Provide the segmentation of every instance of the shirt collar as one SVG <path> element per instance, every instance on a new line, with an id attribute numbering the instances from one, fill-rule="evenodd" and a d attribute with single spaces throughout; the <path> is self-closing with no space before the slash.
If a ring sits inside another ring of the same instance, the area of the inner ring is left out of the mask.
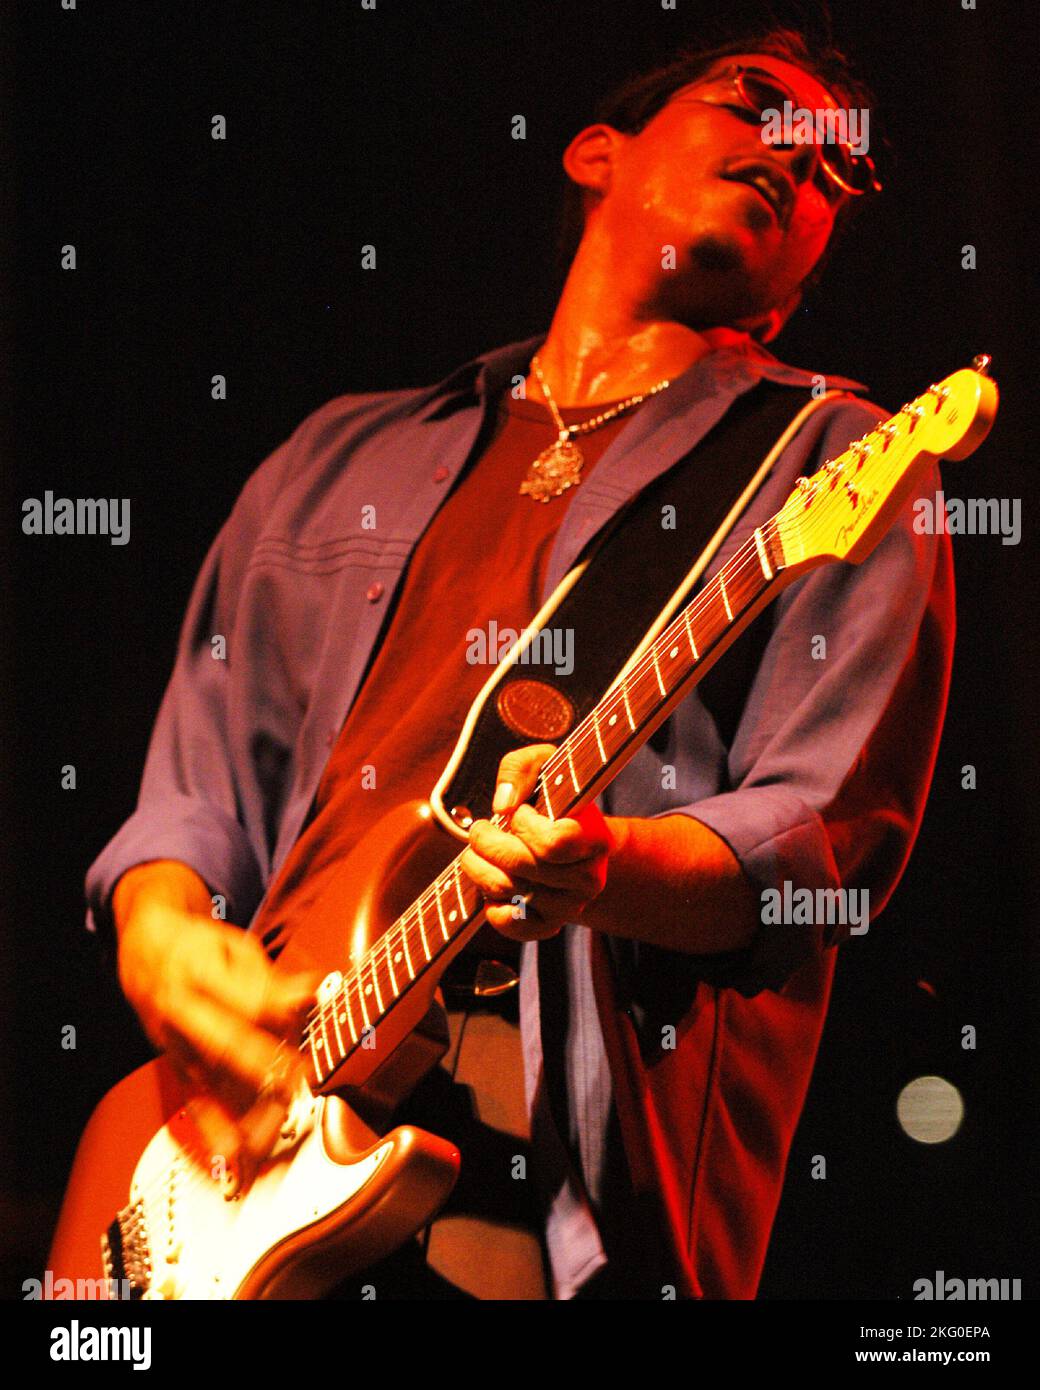
<path id="1" fill-rule="evenodd" d="M 826 388 L 862 392 L 867 389 L 863 384 L 847 377 L 810 371 L 784 363 L 745 332 L 729 328 L 706 330 L 703 336 L 709 341 L 709 352 L 698 359 L 674 382 L 676 386 L 694 372 L 700 377 L 709 364 L 712 375 L 722 383 L 728 381 L 750 385 L 763 378 L 785 385 L 810 388 L 824 381 Z M 421 419 L 429 419 L 447 406 L 487 400 L 509 385 L 514 377 L 527 375 L 531 358 L 545 340 L 545 334 L 512 343 L 479 355 L 454 370 L 439 382 L 421 392 L 415 403 L 414 412 Z"/>

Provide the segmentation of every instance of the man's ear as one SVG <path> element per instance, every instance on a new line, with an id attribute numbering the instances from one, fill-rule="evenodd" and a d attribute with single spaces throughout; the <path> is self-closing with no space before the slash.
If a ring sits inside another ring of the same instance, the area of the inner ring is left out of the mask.
<path id="1" fill-rule="evenodd" d="M 600 198 L 609 190 L 613 169 L 614 160 L 620 141 L 626 137 L 608 125 L 602 123 L 587 127 L 577 134 L 565 150 L 562 161 L 564 169 L 570 179 L 588 193 Z"/>
<path id="2" fill-rule="evenodd" d="M 754 318 L 738 321 L 734 326 L 747 332 L 760 343 L 767 344 L 777 337 L 788 320 L 798 307 L 802 299 L 802 290 L 797 287 L 783 303 Z"/>

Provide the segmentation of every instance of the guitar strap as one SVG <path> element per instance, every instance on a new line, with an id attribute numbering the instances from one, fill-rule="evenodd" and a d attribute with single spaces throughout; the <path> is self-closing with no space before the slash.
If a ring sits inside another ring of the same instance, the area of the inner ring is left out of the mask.
<path id="1" fill-rule="evenodd" d="M 457 745 L 432 794 L 431 803 L 439 821 L 461 840 L 473 820 L 487 817 L 500 758 L 512 749 L 533 742 L 559 742 L 582 720 L 633 661 L 689 597 L 711 559 L 784 448 L 814 410 L 843 391 L 807 399 L 807 391 L 763 380 L 736 400 L 712 430 L 682 460 L 643 489 L 595 539 L 494 672 L 472 704 Z M 726 657 L 728 682 L 754 671 L 756 650 L 746 639 L 754 632 L 761 647 L 765 625 L 753 624 Z M 713 715 L 713 670 L 698 688 Z"/>

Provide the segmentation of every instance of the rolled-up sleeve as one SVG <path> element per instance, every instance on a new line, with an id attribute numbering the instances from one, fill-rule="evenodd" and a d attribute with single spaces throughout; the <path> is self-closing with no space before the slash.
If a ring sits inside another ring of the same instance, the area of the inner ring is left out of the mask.
<path id="1" fill-rule="evenodd" d="M 261 872 L 254 849 L 242 824 L 229 732 L 229 670 L 233 644 L 231 640 L 242 577 L 273 481 L 285 467 L 288 441 L 253 475 L 209 551 L 193 589 L 179 638 L 175 663 L 151 737 L 137 807 L 87 871 L 86 884 L 88 930 L 106 929 L 110 924 L 110 900 L 119 877 L 136 864 L 158 859 L 182 860 L 200 874 L 212 892 L 225 898 L 228 919 L 246 922 L 261 897 Z"/>
<path id="2" fill-rule="evenodd" d="M 832 921 L 815 909 L 811 921 L 775 921 L 766 911 L 750 948 L 725 959 L 723 982 L 748 995 L 781 987 L 808 958 L 867 926 L 881 911 L 896 886 L 918 830 L 934 766 L 947 697 L 954 639 L 952 551 L 948 537 L 915 533 L 911 502 L 863 564 L 827 563 L 791 585 L 773 606 L 772 630 L 728 754 L 728 790 L 679 808 L 717 833 L 733 851 L 763 904 L 790 903 L 798 890 L 833 889 L 857 894 L 855 921 Z M 938 469 L 932 469 L 917 491 L 930 496 L 940 487 Z"/>

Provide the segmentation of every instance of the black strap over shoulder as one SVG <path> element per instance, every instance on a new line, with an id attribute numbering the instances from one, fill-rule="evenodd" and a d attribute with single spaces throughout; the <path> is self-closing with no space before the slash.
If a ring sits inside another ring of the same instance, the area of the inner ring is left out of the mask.
<path id="1" fill-rule="evenodd" d="M 506 752 L 530 742 L 558 742 L 595 706 L 696 561 L 780 435 L 809 399 L 805 390 L 763 381 L 737 399 L 718 423 L 682 460 L 643 489 L 596 540 L 587 570 L 548 620 L 543 641 L 535 641 L 486 699 L 461 760 L 442 797 L 445 808 L 463 829 L 470 819 L 487 818 L 497 765 Z M 573 655 L 573 670 L 560 657 L 567 650 Z"/>

